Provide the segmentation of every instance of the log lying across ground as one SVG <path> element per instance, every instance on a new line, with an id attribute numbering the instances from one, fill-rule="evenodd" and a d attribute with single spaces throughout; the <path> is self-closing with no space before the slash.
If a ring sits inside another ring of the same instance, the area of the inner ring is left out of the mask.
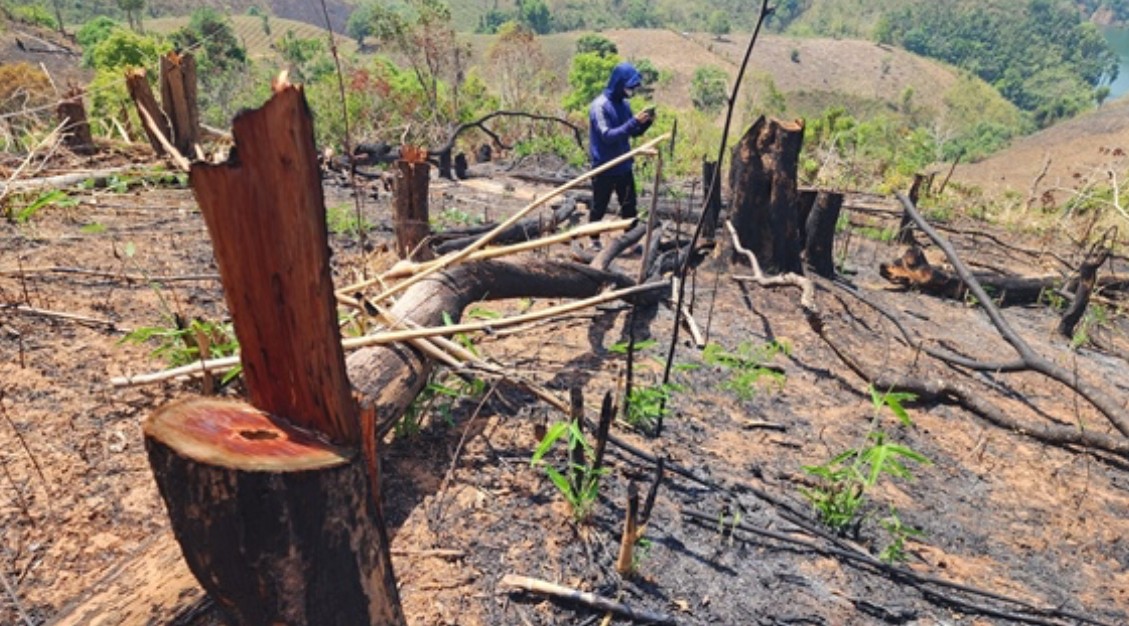
<path id="1" fill-rule="evenodd" d="M 921 250 L 915 246 L 907 249 L 901 257 L 889 263 L 880 264 L 879 271 L 882 277 L 895 284 L 916 289 L 935 296 L 960 300 L 966 299 L 970 292 L 969 286 L 957 275 L 930 264 Z M 1003 306 L 1037 303 L 1046 292 L 1057 290 L 1063 285 L 1063 278 L 1055 276 L 1017 277 L 994 274 L 975 273 L 975 278 L 995 302 Z"/>

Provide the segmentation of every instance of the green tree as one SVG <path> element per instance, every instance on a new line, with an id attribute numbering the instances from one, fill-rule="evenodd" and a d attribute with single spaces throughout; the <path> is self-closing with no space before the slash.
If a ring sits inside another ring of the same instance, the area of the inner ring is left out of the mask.
<path id="1" fill-rule="evenodd" d="M 76 33 L 76 39 L 83 49 L 83 65 L 87 67 L 93 67 L 92 56 L 94 48 L 108 37 L 114 30 L 123 27 L 120 23 L 106 16 L 99 16 L 85 23 Z"/>
<path id="2" fill-rule="evenodd" d="M 492 8 L 480 16 L 475 32 L 481 34 L 493 34 L 497 32 L 503 24 L 512 20 L 513 18 L 511 13 L 496 8 Z"/>
<path id="3" fill-rule="evenodd" d="M 691 83 L 691 98 L 695 108 L 708 113 L 718 113 L 728 100 L 728 93 L 726 85 L 727 77 L 726 73 L 719 68 L 711 66 L 697 68 L 693 75 Z"/>
<path id="4" fill-rule="evenodd" d="M 142 21 L 142 13 L 145 7 L 145 0 L 116 0 L 118 8 L 125 12 L 130 28 L 138 32 L 143 32 Z"/>
<path id="5" fill-rule="evenodd" d="M 550 32 L 551 28 L 551 17 L 548 5 L 542 0 L 519 0 L 518 4 L 522 23 L 538 34 L 546 34 Z"/>
<path id="6" fill-rule="evenodd" d="M 712 13 L 709 18 L 708 23 L 708 30 L 716 39 L 720 39 L 731 32 L 731 24 L 727 13 L 719 10 Z"/>
<path id="7" fill-rule="evenodd" d="M 375 35 L 374 26 L 374 16 L 376 9 L 376 5 L 375 0 L 370 0 L 360 4 L 351 12 L 346 24 L 346 34 L 357 42 L 358 46 L 364 47 L 364 38 Z"/>
<path id="8" fill-rule="evenodd" d="M 564 101 L 564 108 L 569 111 L 584 111 L 590 103 L 606 86 L 612 70 L 620 61 L 619 57 L 615 55 L 606 56 L 593 52 L 576 54 L 572 60 L 568 78 L 570 90 Z"/>
<path id="9" fill-rule="evenodd" d="M 603 56 L 613 56 L 618 54 L 618 50 L 615 44 L 605 36 L 593 33 L 587 33 L 578 38 L 576 44 L 576 55 L 594 53 Z"/>
<path id="10" fill-rule="evenodd" d="M 648 0 L 629 0 L 625 14 L 626 20 L 628 25 L 633 28 L 654 28 L 660 26 L 660 21 L 654 11 L 652 3 Z"/>
<path id="11" fill-rule="evenodd" d="M 642 78 L 643 85 L 647 87 L 653 87 L 658 84 L 660 77 L 660 72 L 651 60 L 646 58 L 639 58 L 631 61 Z"/>
<path id="12" fill-rule="evenodd" d="M 1101 107 L 1111 94 L 1111 89 L 1109 85 L 1102 85 L 1097 88 L 1094 93 L 1094 99 L 1099 108 Z"/>
<path id="13" fill-rule="evenodd" d="M 160 56 L 168 46 L 156 38 L 121 29 L 116 29 L 94 47 L 92 54 L 92 67 L 99 70 L 120 70 L 128 67 L 151 68 L 155 67 Z"/>
<path id="14" fill-rule="evenodd" d="M 243 69 L 246 63 L 246 51 L 236 37 L 230 18 L 211 8 L 205 7 L 194 10 L 187 26 L 173 33 L 170 38 L 177 48 L 183 50 L 192 50 L 196 58 L 202 81 L 207 84 L 209 76 L 237 69 Z"/>
<path id="15" fill-rule="evenodd" d="M 290 69 L 297 81 L 308 82 L 315 81 L 333 72 L 334 67 L 331 59 L 327 55 L 324 41 L 319 38 L 307 38 L 298 36 L 289 28 L 276 45 L 283 58 L 290 65 Z"/>
<path id="16" fill-rule="evenodd" d="M 532 30 L 518 22 L 511 21 L 504 24 L 499 28 L 497 37 L 487 50 L 487 58 L 500 87 L 502 104 L 507 107 L 520 109 L 529 108 L 538 95 L 544 92 L 546 59 L 541 46 Z"/>
<path id="17" fill-rule="evenodd" d="M 457 42 L 449 7 L 443 0 L 409 0 L 401 7 L 376 6 L 373 20 L 375 34 L 380 41 L 390 46 L 407 61 L 424 97 L 421 113 L 430 115 L 431 121 L 442 123 L 456 119 L 461 106 L 461 89 L 466 79 L 470 51 L 468 45 Z M 441 94 L 441 87 L 446 84 L 447 94 Z"/>

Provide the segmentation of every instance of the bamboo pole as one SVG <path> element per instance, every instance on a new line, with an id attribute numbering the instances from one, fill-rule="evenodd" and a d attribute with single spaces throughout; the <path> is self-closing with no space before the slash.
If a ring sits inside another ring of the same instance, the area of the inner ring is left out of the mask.
<path id="1" fill-rule="evenodd" d="M 461 333 L 482 331 L 536 321 L 590 307 L 610 301 L 653 290 L 663 283 L 654 282 L 606 292 L 589 298 L 547 308 L 543 310 L 486 322 L 458 324 L 454 325 L 385 332 L 363 337 L 345 339 L 342 343 L 344 349 L 348 350 L 377 345 L 382 345 L 424 337 L 447 336 Z M 126 387 L 154 383 L 209 371 L 214 373 L 227 370 L 239 364 L 239 356 L 221 358 L 196 362 L 180 367 L 142 375 L 111 378 L 111 386 Z"/>

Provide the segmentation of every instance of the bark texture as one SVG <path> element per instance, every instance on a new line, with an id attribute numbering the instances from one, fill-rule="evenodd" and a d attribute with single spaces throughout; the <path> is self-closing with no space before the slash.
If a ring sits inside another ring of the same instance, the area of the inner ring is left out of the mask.
<path id="1" fill-rule="evenodd" d="M 300 88 L 288 87 L 276 94 L 263 108 L 236 116 L 233 131 L 236 147 L 231 162 L 217 165 L 198 163 L 191 168 L 190 180 L 212 238 L 227 301 L 241 346 L 242 359 L 251 405 L 323 434 L 338 444 L 355 445 L 360 441 L 358 423 L 351 398 L 336 321 L 336 305 L 329 265 L 324 201 L 312 131 L 312 121 Z"/>
<path id="2" fill-rule="evenodd" d="M 419 246 L 430 234 L 429 207 L 428 191 L 429 187 L 430 165 L 425 161 L 398 160 L 396 164 L 396 174 L 394 185 L 394 225 L 397 252 L 400 258 L 423 261 L 433 258 L 429 248 Z"/>
<path id="3" fill-rule="evenodd" d="M 162 105 L 171 126 L 170 140 L 180 153 L 187 156 L 194 154 L 194 145 L 199 141 L 200 131 L 199 113 L 197 102 L 197 79 L 195 58 L 190 54 L 182 54 L 172 51 L 160 58 L 160 80 Z"/>
<path id="4" fill-rule="evenodd" d="M 798 207 L 797 165 L 803 137 L 803 121 L 787 122 L 768 119 L 762 116 L 749 129 L 735 148 L 730 178 L 733 196 L 731 221 L 743 246 L 754 253 L 766 272 L 772 274 L 801 273 L 801 252 L 803 245 Z"/>
<path id="5" fill-rule="evenodd" d="M 159 155 L 164 155 L 166 152 L 161 142 L 150 126 L 145 123 L 146 115 L 152 120 L 158 130 L 167 138 L 170 133 L 170 127 L 151 89 L 143 69 L 131 69 L 126 72 L 126 82 L 129 93 L 137 108 L 142 127 L 153 150 Z"/>
<path id="6" fill-rule="evenodd" d="M 235 624 L 341 625 L 395 625 L 403 623 L 389 557 L 383 519 L 369 491 L 365 463 L 361 456 L 333 447 L 241 403 L 198 399 L 167 406 L 150 416 L 144 424 L 146 450 L 188 566 L 224 614 Z"/>

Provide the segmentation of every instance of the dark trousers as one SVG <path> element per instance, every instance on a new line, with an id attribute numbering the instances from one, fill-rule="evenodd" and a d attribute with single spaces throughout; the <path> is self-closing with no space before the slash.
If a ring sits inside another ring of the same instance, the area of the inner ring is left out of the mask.
<path id="1" fill-rule="evenodd" d="M 637 200 L 633 172 L 623 175 L 599 176 L 592 179 L 593 195 L 593 205 L 590 211 L 590 221 L 594 223 L 600 221 L 606 214 L 613 191 L 616 195 L 620 208 L 619 213 L 622 218 L 634 218 L 637 214 Z"/>

